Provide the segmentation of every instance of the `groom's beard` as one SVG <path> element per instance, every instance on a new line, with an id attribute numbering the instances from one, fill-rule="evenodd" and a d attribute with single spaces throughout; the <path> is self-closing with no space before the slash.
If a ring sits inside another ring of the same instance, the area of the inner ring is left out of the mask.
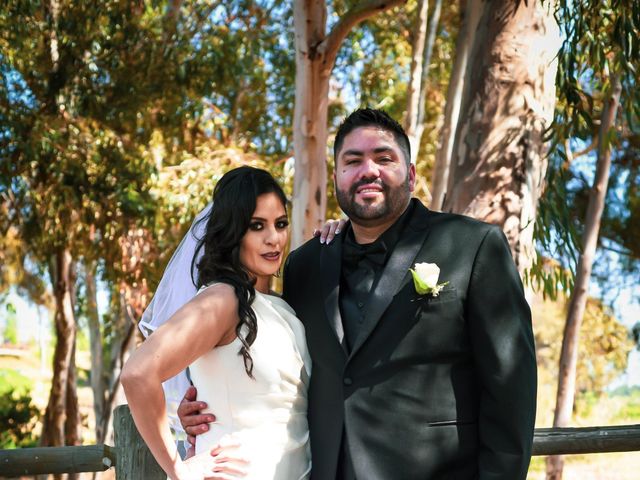
<path id="1" fill-rule="evenodd" d="M 399 217 L 404 211 L 410 199 L 409 175 L 407 175 L 403 184 L 396 187 L 390 187 L 379 178 L 375 180 L 363 179 L 357 182 L 350 187 L 348 191 L 337 189 L 336 193 L 338 204 L 351 221 L 364 226 L 375 226 L 383 221 L 393 217 Z M 383 201 L 377 204 L 357 203 L 356 199 L 356 192 L 359 187 L 368 184 L 373 184 L 377 185 L 383 189 Z"/>

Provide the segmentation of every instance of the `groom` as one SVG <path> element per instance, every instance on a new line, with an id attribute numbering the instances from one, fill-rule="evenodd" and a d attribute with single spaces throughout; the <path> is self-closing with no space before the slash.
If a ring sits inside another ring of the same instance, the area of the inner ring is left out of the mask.
<path id="1" fill-rule="evenodd" d="M 351 221 L 343 235 L 327 246 L 313 239 L 289 255 L 284 274 L 284 297 L 304 323 L 313 366 L 309 392 L 309 417 L 313 479 L 488 479 L 512 480 L 525 479 L 531 453 L 536 397 L 536 366 L 530 312 L 506 239 L 499 228 L 463 216 L 433 212 L 411 197 L 415 181 L 415 167 L 410 162 L 409 141 L 401 126 L 382 111 L 362 108 L 348 116 L 337 131 L 334 147 L 335 167 L 334 180 L 339 204 Z M 425 268 L 439 271 L 438 281 L 425 294 L 424 285 L 414 281 L 410 270 L 418 263 L 433 264 Z M 183 417 L 183 425 L 193 425 L 195 420 Z M 198 428 L 187 427 L 194 434 Z"/>

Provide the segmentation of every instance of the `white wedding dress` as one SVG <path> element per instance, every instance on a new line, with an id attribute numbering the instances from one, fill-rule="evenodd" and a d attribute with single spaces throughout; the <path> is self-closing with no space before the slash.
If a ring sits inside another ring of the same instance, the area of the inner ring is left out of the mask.
<path id="1" fill-rule="evenodd" d="M 243 456 L 250 461 L 248 475 L 238 478 L 268 480 L 287 480 L 308 479 L 311 467 L 307 407 L 307 392 L 311 370 L 311 362 L 306 345 L 304 328 L 289 305 L 278 297 L 257 293 L 252 306 L 257 318 L 257 336 L 250 350 L 253 361 L 253 380 L 247 375 L 242 356 L 238 354 L 241 344 L 238 338 L 228 345 L 217 347 L 195 361 L 189 368 L 192 380 L 198 392 L 198 399 L 206 402 L 209 407 L 205 412 L 216 415 L 216 422 L 209 424 L 209 431 L 196 437 L 196 453 L 201 453 L 217 443 L 224 435 L 231 434 L 240 441 Z"/>

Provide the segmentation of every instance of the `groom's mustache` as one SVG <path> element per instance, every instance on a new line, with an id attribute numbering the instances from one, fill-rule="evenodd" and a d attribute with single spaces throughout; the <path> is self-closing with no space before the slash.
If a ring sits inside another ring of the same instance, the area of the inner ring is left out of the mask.
<path id="1" fill-rule="evenodd" d="M 386 184 L 379 178 L 375 179 L 370 179 L 364 178 L 352 185 L 349 191 L 350 195 L 353 196 L 355 195 L 358 188 L 365 185 L 375 185 L 381 187 L 386 194 L 388 192 L 388 188 Z"/>

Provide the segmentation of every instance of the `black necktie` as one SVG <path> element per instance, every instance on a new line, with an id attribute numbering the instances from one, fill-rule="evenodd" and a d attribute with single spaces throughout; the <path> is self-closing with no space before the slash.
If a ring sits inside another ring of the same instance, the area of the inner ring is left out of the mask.
<path id="1" fill-rule="evenodd" d="M 343 261 L 349 265 L 353 269 L 357 269 L 362 261 L 366 260 L 377 266 L 383 266 L 386 256 L 387 250 L 384 242 L 379 240 L 373 243 L 364 245 L 358 244 L 347 237 L 343 245 Z"/>

